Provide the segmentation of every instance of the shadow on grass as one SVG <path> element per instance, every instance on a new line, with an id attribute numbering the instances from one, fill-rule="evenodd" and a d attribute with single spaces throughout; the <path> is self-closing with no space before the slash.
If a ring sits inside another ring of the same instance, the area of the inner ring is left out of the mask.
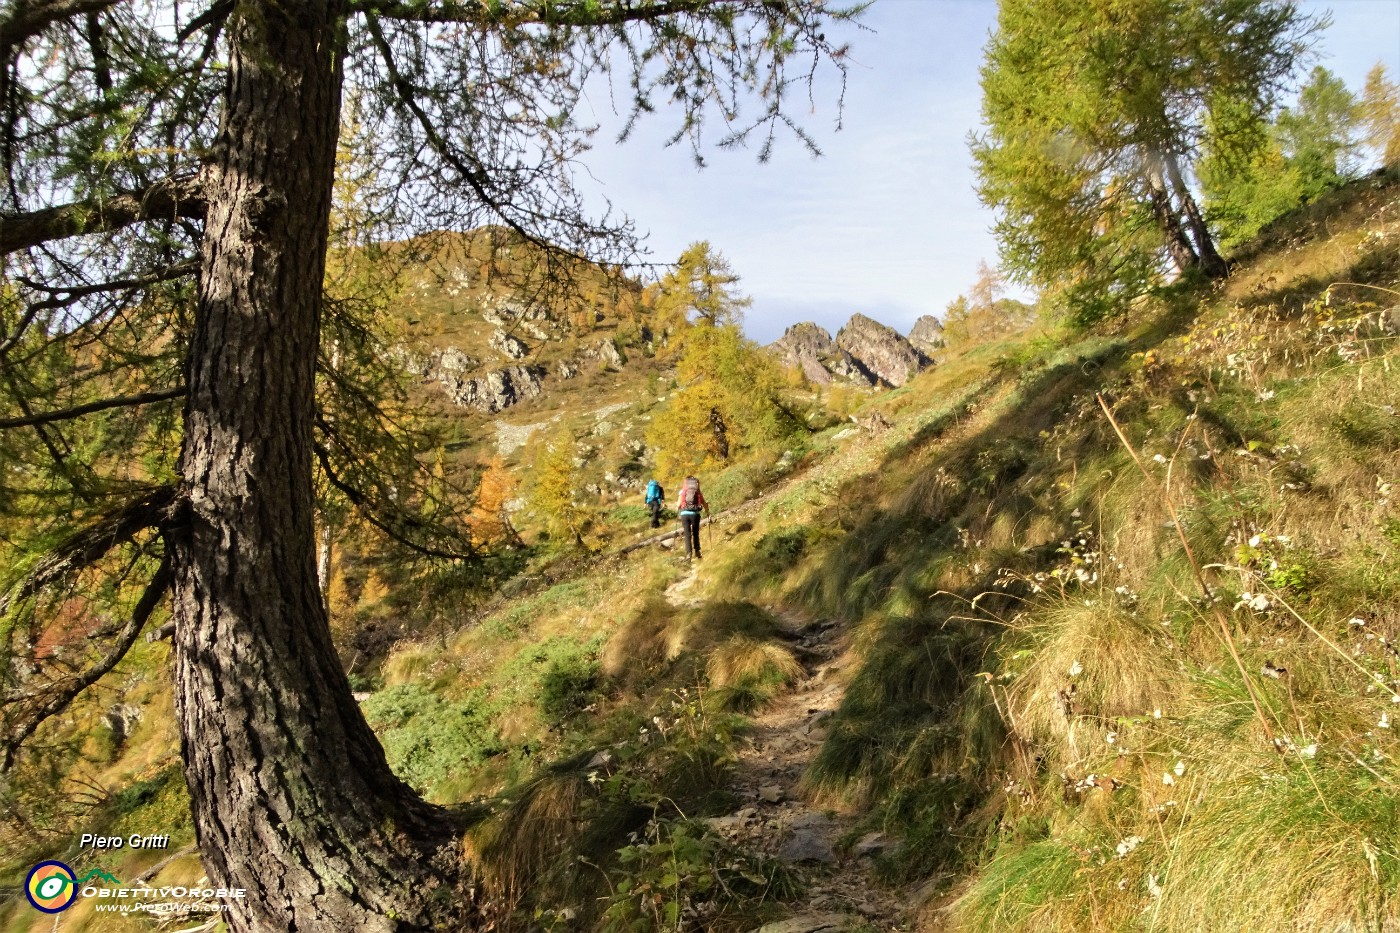
<path id="1" fill-rule="evenodd" d="M 841 490 L 843 533 L 807 556 L 805 573 L 786 597 L 811 611 L 853 621 L 860 662 L 805 783 L 816 799 L 870 808 L 871 822 L 901 839 L 901 845 L 882 860 L 883 875 L 890 881 L 910 881 L 975 859 L 995 824 L 997 808 L 991 805 L 1009 755 L 1020 754 L 980 673 L 993 668 L 999 640 L 1028 590 L 997 576 L 1003 570 L 1024 578 L 1061 560 L 1058 543 L 1080 521 L 1056 484 L 1073 460 L 1081 466 L 1123 456 L 1118 442 L 1093 403 L 1094 394 L 1118 383 L 1134 354 L 1154 347 L 1192 324 L 1201 295 L 1183 288 L 1165 294 L 1166 309 L 1128 338 L 1087 337 L 1065 347 L 1042 346 L 1030 357 L 1005 363 L 885 457 L 877 483 L 860 477 Z M 1057 446 L 1046 443 L 1057 425 L 1077 418 L 1083 425 Z M 968 542 L 986 543 L 987 563 L 969 557 Z M 1023 530 L 1032 526 L 1042 529 L 1034 540 Z"/>

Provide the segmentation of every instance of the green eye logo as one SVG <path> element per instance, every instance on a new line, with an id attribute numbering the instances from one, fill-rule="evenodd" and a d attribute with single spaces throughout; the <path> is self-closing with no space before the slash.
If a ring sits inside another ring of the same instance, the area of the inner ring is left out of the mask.
<path id="1" fill-rule="evenodd" d="M 58 861 L 45 861 L 33 866 L 26 879 L 25 890 L 29 902 L 39 911 L 47 913 L 58 913 L 70 906 L 77 898 L 77 885 L 74 873 L 66 864 Z"/>

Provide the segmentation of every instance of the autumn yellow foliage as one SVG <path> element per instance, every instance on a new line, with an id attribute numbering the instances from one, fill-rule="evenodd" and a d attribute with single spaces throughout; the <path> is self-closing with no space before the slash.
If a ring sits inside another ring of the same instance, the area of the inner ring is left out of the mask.
<path id="1" fill-rule="evenodd" d="M 503 459 L 497 454 L 487 465 L 478 485 L 476 493 L 476 503 L 468 518 L 468 522 L 474 544 L 488 548 L 514 539 L 516 535 L 507 511 L 507 503 L 514 498 L 519 484 L 518 479 L 506 466 Z"/>

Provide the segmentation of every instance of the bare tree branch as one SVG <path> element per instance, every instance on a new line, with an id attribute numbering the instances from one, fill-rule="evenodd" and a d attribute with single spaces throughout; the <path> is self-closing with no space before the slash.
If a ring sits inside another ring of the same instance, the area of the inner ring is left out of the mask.
<path id="1" fill-rule="evenodd" d="M 106 9 L 116 5 L 121 0 L 20 0 L 11 6 L 0 20 L 0 48 L 11 48 L 41 33 L 53 23 Z"/>
<path id="2" fill-rule="evenodd" d="M 172 280 L 197 272 L 199 267 L 196 259 L 179 263 L 145 276 L 72 287 L 50 287 L 21 276 L 16 279 L 30 289 L 48 293 L 51 297 L 30 304 L 10 334 L 0 337 L 0 358 L 15 346 L 40 312 L 68 306 L 84 298 L 100 293 L 126 290 L 133 291 L 151 285 Z"/>
<path id="3" fill-rule="evenodd" d="M 115 397 L 92 402 L 62 410 L 38 413 L 18 418 L 8 419 L 0 419 L 0 430 L 4 430 L 77 418 L 87 414 L 119 407 L 130 407 L 183 397 L 187 391 L 185 386 L 147 392 L 132 396 Z"/>
<path id="4" fill-rule="evenodd" d="M 0 739 L 0 774 L 7 772 L 13 765 L 16 753 L 22 744 L 44 721 L 64 711 L 79 694 L 115 667 L 135 643 L 142 629 L 168 590 L 171 578 L 169 557 L 164 557 L 129 618 L 107 651 L 92 665 L 76 673 L 35 686 L 28 686 L 0 699 L 0 708 L 8 708 L 4 723 L 5 733 Z"/>
<path id="5" fill-rule="evenodd" d="M 328 481 L 348 499 L 365 520 L 396 542 L 413 551 L 428 557 L 450 560 L 473 560 L 480 556 L 472 551 L 455 552 L 424 545 L 412 540 L 380 515 L 369 495 L 344 479 L 332 464 L 330 452 L 326 446 L 318 442 L 313 447 L 315 455 Z M 324 422 L 318 418 L 318 422 L 324 427 Z"/>
<path id="6" fill-rule="evenodd" d="M 124 193 L 109 197 L 76 202 L 26 213 L 0 215 L 0 256 L 52 241 L 87 234 L 113 231 L 139 222 L 183 218 L 203 218 L 205 205 L 195 176 L 164 179 L 139 192 Z"/>
<path id="7" fill-rule="evenodd" d="M 360 0 L 349 5 L 352 12 L 373 14 L 400 21 L 426 23 L 454 23 L 515 26 L 537 24 L 598 27 L 651 20 L 688 13 L 700 12 L 715 5 L 713 0 L 645 0 L 603 7 L 588 0 L 577 2 L 554 2 L 547 0 L 500 5 L 495 10 L 483 3 L 417 3 L 394 0 Z M 726 0 L 738 7 L 753 5 L 745 0 Z"/>
<path id="8" fill-rule="evenodd" d="M 76 532 L 52 550 L 18 583 L 7 593 L 0 596 L 0 619 L 8 614 L 12 606 L 31 597 L 43 589 L 74 572 L 91 565 L 118 546 L 130 542 L 139 533 L 147 529 L 167 526 L 171 523 L 180 500 L 173 484 L 154 488 L 140 498 L 129 502 Z"/>
<path id="9" fill-rule="evenodd" d="M 397 67 L 393 52 L 375 17 L 371 15 L 366 19 L 370 34 L 376 48 L 379 52 L 388 76 L 399 95 L 401 105 L 411 114 L 422 130 L 430 148 L 452 167 L 485 204 L 492 209 L 500 221 L 522 238 L 540 249 L 546 256 L 561 255 L 586 263 L 593 262 L 587 256 L 546 241 L 524 226 L 487 188 L 487 175 L 483 168 L 469 164 L 464 156 L 453 148 L 418 102 L 414 87 Z"/>

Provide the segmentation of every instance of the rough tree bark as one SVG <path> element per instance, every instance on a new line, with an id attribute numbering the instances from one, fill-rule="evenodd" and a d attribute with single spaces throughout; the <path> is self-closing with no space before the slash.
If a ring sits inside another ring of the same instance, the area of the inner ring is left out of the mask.
<path id="1" fill-rule="evenodd" d="M 722 415 L 717 408 L 710 408 L 709 419 L 713 436 L 712 448 L 721 460 L 727 460 L 729 456 L 729 444 L 727 434 L 727 425 Z"/>
<path id="2" fill-rule="evenodd" d="M 1200 259 L 1181 224 L 1180 218 L 1172 204 L 1163 173 L 1163 162 L 1157 153 L 1149 153 L 1146 158 L 1145 174 L 1153 216 L 1162 234 L 1166 248 L 1179 274 L 1199 265 Z"/>
<path id="3" fill-rule="evenodd" d="M 1168 156 L 1165 161 L 1167 176 L 1181 203 L 1200 261 L 1201 270 L 1210 278 L 1221 278 L 1228 274 L 1228 265 L 1217 250 L 1208 226 L 1182 174 L 1178 160 L 1175 156 Z"/>
<path id="4" fill-rule="evenodd" d="M 316 573 L 311 472 L 314 381 L 341 83 L 340 0 L 308 0 L 304 3 L 239 5 L 230 24 L 228 83 L 220 133 L 204 181 L 208 207 L 197 321 L 190 351 L 181 471 L 189 515 L 172 543 L 176 705 L 199 846 L 212 883 L 248 891 L 228 920 L 238 931 L 378 931 L 471 926 L 470 903 L 460 888 L 451 826 L 444 812 L 425 803 L 395 777 L 356 704 L 333 646 Z"/>

